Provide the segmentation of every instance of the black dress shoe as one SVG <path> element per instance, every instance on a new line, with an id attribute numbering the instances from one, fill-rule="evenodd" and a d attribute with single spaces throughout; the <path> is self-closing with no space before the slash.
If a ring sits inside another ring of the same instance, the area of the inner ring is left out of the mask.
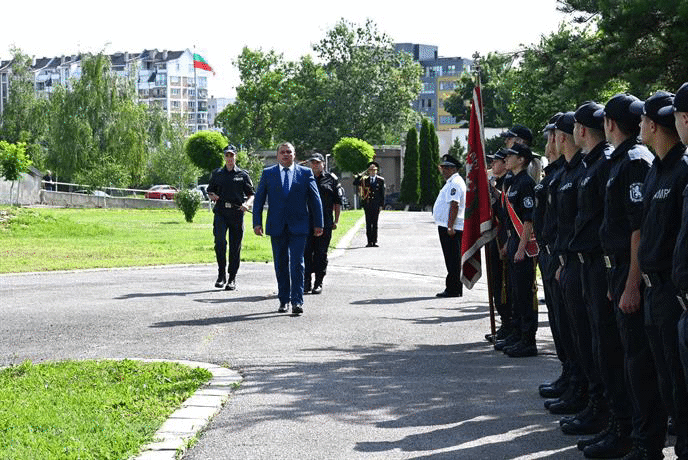
<path id="1" fill-rule="evenodd" d="M 297 315 L 303 313 L 303 310 L 302 305 L 298 304 L 294 304 L 293 306 L 292 304 L 292 313 Z"/>
<path id="2" fill-rule="evenodd" d="M 304 288 L 304 294 L 307 293 L 309 293 L 311 290 L 311 286 L 309 285 L 305 285 Z"/>
<path id="3" fill-rule="evenodd" d="M 535 343 L 520 342 L 512 347 L 508 347 L 503 351 L 510 357 L 516 358 L 523 357 L 528 357 L 537 356 L 537 348 Z"/>
<path id="4" fill-rule="evenodd" d="M 289 307 L 289 303 L 288 302 L 286 303 L 280 303 L 280 306 L 277 312 L 284 313 L 288 312 Z"/>
<path id="5" fill-rule="evenodd" d="M 598 442 L 588 446 L 582 450 L 586 458 L 617 458 L 622 457 L 630 453 L 634 447 L 630 434 L 632 429 L 630 425 L 627 426 L 616 423 L 613 431 L 608 431 L 606 436 Z M 651 458 L 642 455 L 638 458 Z M 656 458 L 663 458 L 663 456 L 655 457 Z"/>
<path id="6" fill-rule="evenodd" d="M 223 288 L 225 284 L 226 280 L 226 277 L 223 275 L 218 275 L 218 277 L 215 283 L 215 287 L 218 288 Z"/>
<path id="7" fill-rule="evenodd" d="M 369 242 L 368 242 L 366 246 L 367 247 L 373 247 L 374 245 L 373 243 Z"/>
<path id="8" fill-rule="evenodd" d="M 436 294 L 436 297 L 446 298 L 453 297 L 460 297 L 463 295 L 460 293 L 453 293 L 449 292 L 446 290 Z"/>
<path id="9" fill-rule="evenodd" d="M 582 451 L 587 447 L 591 445 L 596 444 L 606 438 L 609 433 L 616 430 L 617 421 L 612 412 L 610 416 L 608 424 L 605 430 L 604 430 L 592 437 L 579 439 L 576 444 L 578 449 Z"/>
<path id="10" fill-rule="evenodd" d="M 232 291 L 236 289 L 236 285 L 235 280 L 230 280 L 226 285 L 224 289 L 227 291 Z"/>
<path id="11" fill-rule="evenodd" d="M 550 413 L 555 415 L 574 414 L 584 409 L 587 404 L 587 395 L 581 394 L 569 400 L 564 400 L 560 402 L 551 404 L 548 409 Z"/>
<path id="12" fill-rule="evenodd" d="M 512 334 L 507 337 L 503 340 L 497 341 L 494 346 L 494 349 L 498 351 L 502 351 L 507 347 L 515 345 L 520 339 L 518 334 Z"/>
<path id="13" fill-rule="evenodd" d="M 313 288 L 312 290 L 312 294 L 321 294 L 322 290 L 322 284 L 320 284 L 316 283 Z"/>
<path id="14" fill-rule="evenodd" d="M 372 243 L 372 247 L 378 247 L 380 246 L 376 243 Z"/>

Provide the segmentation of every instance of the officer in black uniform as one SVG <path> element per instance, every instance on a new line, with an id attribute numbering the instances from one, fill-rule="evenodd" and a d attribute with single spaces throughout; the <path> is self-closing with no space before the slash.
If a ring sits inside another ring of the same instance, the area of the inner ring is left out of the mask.
<path id="1" fill-rule="evenodd" d="M 532 131 L 528 128 L 522 125 L 517 124 L 510 129 L 502 133 L 501 136 L 505 138 L 505 148 L 511 148 L 515 144 L 521 144 L 530 147 L 532 143 L 533 139 Z"/>
<path id="2" fill-rule="evenodd" d="M 577 200 L 578 212 L 575 219 L 573 235 L 569 243 L 569 255 L 578 258 L 581 265 L 581 284 L 591 330 L 594 369 L 600 375 L 606 394 L 588 398 L 588 406 L 574 417 L 563 422 L 561 429 L 566 434 L 593 434 L 601 432 L 607 425 L 610 406 L 625 419 L 630 420 L 630 407 L 626 395 L 623 368 L 623 351 L 612 306 L 607 294 L 608 290 L 599 232 L 603 215 L 604 193 L 609 171 L 608 158 L 613 150 L 606 141 L 603 124 L 605 118 L 598 111 L 604 110 L 602 106 L 589 100 L 580 106 L 574 114 L 575 121 L 573 135 L 575 144 L 584 154 L 582 161 L 584 171 L 578 185 Z"/>
<path id="3" fill-rule="evenodd" d="M 535 210 L 533 214 L 533 227 L 540 249 L 538 257 L 548 315 L 548 320 L 554 341 L 556 354 L 562 365 L 562 371 L 559 377 L 551 382 L 544 383 L 539 386 L 539 392 L 542 397 L 549 398 L 558 398 L 563 394 L 568 385 L 572 362 L 570 356 L 572 352 L 572 345 L 564 342 L 568 335 L 561 335 L 562 319 L 567 326 L 566 316 L 562 314 L 563 304 L 561 290 L 555 277 L 556 270 L 559 266 L 559 259 L 552 256 L 553 244 L 556 238 L 556 211 L 553 200 L 553 192 L 558 186 L 558 180 L 562 173 L 565 160 L 563 156 L 557 151 L 555 143 L 555 122 L 563 114 L 559 112 L 553 116 L 543 130 L 547 140 L 545 148 L 545 153 L 549 163 L 545 169 L 545 177 L 535 187 Z"/>
<path id="4" fill-rule="evenodd" d="M 683 204 L 683 192 L 688 184 L 688 159 L 685 146 L 681 143 L 670 108 L 673 103 L 673 94 L 662 91 L 658 91 L 643 103 L 638 101 L 631 104 L 631 111 L 641 115 L 641 140 L 654 151 L 656 157 L 643 185 L 643 212 L 638 259 L 646 286 L 644 295 L 646 304 L 645 321 L 651 350 L 655 363 L 660 391 L 665 407 L 673 418 L 677 439 L 674 451 L 680 459 L 688 458 L 688 392 L 678 352 L 678 322 L 683 311 L 678 299 L 679 291 L 671 279 L 672 259 L 679 228 L 674 219 L 681 215 Z M 660 113 L 663 108 L 670 109 Z"/>
<path id="5" fill-rule="evenodd" d="M 354 176 L 353 185 L 361 188 L 363 192 L 361 197 L 365 214 L 366 226 L 367 247 L 378 247 L 378 219 L 385 202 L 385 186 L 384 177 L 377 175 L 380 167 L 376 161 L 370 161 L 367 166 L 367 174 L 360 173 Z"/>
<path id="6" fill-rule="evenodd" d="M 243 221 L 245 213 L 252 204 L 254 193 L 254 188 L 250 177 L 247 172 L 236 165 L 236 147 L 229 145 L 224 149 L 225 166 L 212 172 L 207 191 L 210 199 L 215 202 L 213 210 L 214 214 L 213 228 L 216 258 L 218 266 L 218 277 L 214 286 L 220 288 L 224 286 L 226 290 L 234 290 L 236 286 L 235 278 L 240 264 L 240 254 L 244 228 Z M 229 234 L 229 266 L 227 266 L 227 240 L 225 235 Z"/>
<path id="7" fill-rule="evenodd" d="M 537 329 L 537 299 L 535 295 L 535 262 L 533 256 L 526 253 L 526 246 L 532 237 L 532 215 L 535 202 L 534 189 L 535 183 L 527 172 L 528 165 L 533 158 L 533 154 L 529 147 L 516 143 L 506 151 L 506 168 L 514 174 L 506 191 L 506 199 L 513 210 L 516 216 L 510 215 L 506 225 L 508 238 L 506 252 L 508 267 L 510 295 L 513 319 L 513 332 L 504 341 L 517 339 L 514 344 L 503 346 L 503 350 L 509 357 L 524 357 L 538 355 L 535 338 Z M 517 232 L 517 227 L 521 227 Z"/>
<path id="8" fill-rule="evenodd" d="M 317 237 L 313 234 L 313 224 L 306 243 L 305 254 L 305 270 L 304 293 L 320 294 L 328 263 L 327 254 L 332 235 L 332 230 L 336 229 L 339 220 L 341 209 L 343 190 L 336 175 L 324 170 L 324 158 L 322 154 L 315 152 L 309 159 L 310 166 L 313 171 L 321 198 L 324 222 L 322 235 Z M 315 274 L 315 280 L 312 285 L 313 274 Z"/>
<path id="9" fill-rule="evenodd" d="M 504 184 L 507 173 L 505 163 L 506 149 L 501 149 L 493 155 L 488 157 L 491 161 L 492 179 L 489 184 L 491 196 L 492 209 L 497 232 L 496 237 L 487 244 L 487 255 L 490 259 L 490 274 L 491 292 L 494 306 L 500 318 L 500 326 L 493 337 L 491 333 L 485 335 L 486 340 L 492 343 L 503 340 L 511 333 L 512 325 L 511 305 L 508 300 L 508 290 L 506 260 L 500 256 L 500 248 L 505 247 L 507 242 L 506 225 L 508 217 L 505 210 L 502 206 L 502 194 L 504 190 Z"/>
<path id="10" fill-rule="evenodd" d="M 648 453 L 651 459 L 659 453 L 664 442 L 666 414 L 662 409 L 651 356 L 644 328 L 642 293 L 639 289 L 640 273 L 637 267 L 637 247 L 642 210 L 641 188 L 653 155 L 636 140 L 639 130 L 639 117 L 630 112 L 629 107 L 637 98 L 628 94 L 617 94 L 608 101 L 604 109 L 596 111 L 596 115 L 604 117 L 605 138 L 614 148 L 608 160 L 609 168 L 608 177 L 605 187 L 603 217 L 599 232 L 606 268 L 609 293 L 613 304 L 624 355 L 625 385 L 631 403 L 632 417 L 629 421 L 626 413 L 617 409 L 612 410 L 607 428 L 596 436 L 578 441 L 578 448 L 593 457 L 618 457 L 627 452 L 632 441 L 632 450 L 628 453 L 629 459 L 641 458 Z"/>
<path id="11" fill-rule="evenodd" d="M 575 414 L 587 406 L 588 396 L 598 399 L 602 397 L 603 389 L 594 361 L 591 332 L 586 305 L 583 297 L 581 281 L 581 263 L 577 256 L 569 251 L 569 244 L 574 234 L 576 217 L 578 213 L 578 186 L 586 170 L 582 161 L 584 154 L 575 144 L 573 134 L 575 122 L 575 112 L 566 112 L 557 121 L 555 127 L 555 138 L 558 149 L 565 158 L 566 162 L 556 192 L 557 234 L 554 246 L 554 252 L 560 263 L 556 276 L 561 287 L 566 315 L 570 323 L 570 332 L 574 346 L 575 360 L 585 378 L 579 375 L 569 394 L 562 395 L 562 400 L 545 404 L 552 414 Z"/>
<path id="12" fill-rule="evenodd" d="M 680 302 L 685 309 L 679 322 L 679 351 L 686 379 L 688 383 L 688 314 L 686 310 L 688 306 L 688 185 L 683 194 L 684 203 L 680 229 L 673 257 L 672 279 L 680 291 Z M 674 98 L 673 107 L 676 128 L 684 145 L 688 145 L 688 83 L 684 83 L 678 90 Z"/>

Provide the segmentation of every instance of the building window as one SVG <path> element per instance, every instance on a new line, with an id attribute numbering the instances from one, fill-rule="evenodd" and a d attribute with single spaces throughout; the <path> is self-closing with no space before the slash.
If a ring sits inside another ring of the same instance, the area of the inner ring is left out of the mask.
<path id="1" fill-rule="evenodd" d="M 156 76 L 156 86 L 167 86 L 167 74 L 165 73 L 158 73 Z"/>
<path id="2" fill-rule="evenodd" d="M 178 88 L 172 88 L 171 91 L 171 95 L 174 96 L 179 96 L 180 94 L 180 89 Z"/>
<path id="3" fill-rule="evenodd" d="M 170 76 L 170 85 L 179 86 L 181 82 L 181 80 L 179 76 Z"/>
<path id="4" fill-rule="evenodd" d="M 434 93 L 435 91 L 435 83 L 429 82 L 424 82 L 423 85 L 422 93 Z"/>
<path id="5" fill-rule="evenodd" d="M 432 99 L 428 99 L 428 108 L 431 108 L 432 106 Z"/>
<path id="6" fill-rule="evenodd" d="M 455 117 L 449 116 L 440 116 L 439 118 L 440 124 L 456 124 L 457 122 Z"/>
<path id="7" fill-rule="evenodd" d="M 453 91 L 458 86 L 458 82 L 456 81 L 441 81 L 440 84 L 440 90 L 445 91 Z"/>

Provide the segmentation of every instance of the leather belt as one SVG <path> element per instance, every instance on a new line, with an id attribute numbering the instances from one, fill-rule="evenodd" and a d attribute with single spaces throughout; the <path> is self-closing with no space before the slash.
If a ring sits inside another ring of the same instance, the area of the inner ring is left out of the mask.
<path id="1" fill-rule="evenodd" d="M 229 208 L 240 209 L 241 207 L 241 205 L 237 205 L 229 202 L 224 202 L 224 208 Z"/>

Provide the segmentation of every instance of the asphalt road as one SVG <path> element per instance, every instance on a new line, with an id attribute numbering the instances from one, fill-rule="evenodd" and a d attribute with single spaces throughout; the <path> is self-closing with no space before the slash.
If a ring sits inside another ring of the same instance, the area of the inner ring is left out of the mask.
<path id="1" fill-rule="evenodd" d="M 380 248 L 365 248 L 365 233 L 359 230 L 347 249 L 334 251 L 322 295 L 307 295 L 301 318 L 277 313 L 276 284 L 272 264 L 242 263 L 237 280 L 237 292 L 226 292 L 212 288 L 217 270 L 211 265 L 203 265 L 0 275 L 0 365 L 63 359 L 128 358 L 186 359 L 231 366 L 245 377 L 244 383 L 184 457 L 189 460 L 214 459 L 579 459 L 584 457 L 574 446 L 576 438 L 563 435 L 558 428 L 558 418 L 545 412 L 536 385 L 559 374 L 559 364 L 554 355 L 545 308 L 541 308 L 538 357 L 514 359 L 492 350 L 482 336 L 490 329 L 486 287 L 483 281 L 460 299 L 436 299 L 435 294 L 443 289 L 445 271 L 437 231 L 428 213 L 382 212 L 380 219 Z"/>

